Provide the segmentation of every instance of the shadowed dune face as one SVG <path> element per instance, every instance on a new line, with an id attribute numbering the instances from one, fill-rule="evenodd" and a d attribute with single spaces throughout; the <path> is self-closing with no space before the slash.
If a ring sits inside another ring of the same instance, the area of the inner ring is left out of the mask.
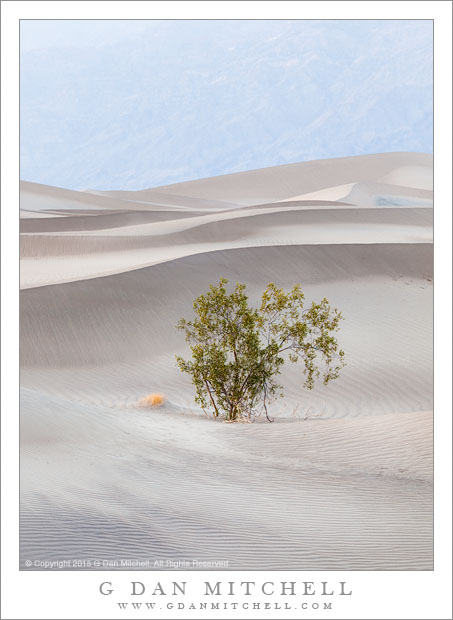
<path id="1" fill-rule="evenodd" d="M 255 301 L 269 281 L 275 281 L 288 288 L 299 281 L 304 283 L 304 289 L 325 290 L 350 287 L 342 296 L 343 306 L 355 286 L 367 285 L 372 278 L 390 287 L 402 279 L 406 281 L 420 280 L 420 286 L 428 286 L 427 278 L 432 278 L 432 246 L 428 244 L 356 244 L 348 245 L 284 246 L 280 248 L 250 248 L 202 254 L 112 276 L 23 291 L 21 307 L 21 358 L 23 367 L 38 366 L 60 367 L 138 360 L 164 353 L 181 341 L 181 335 L 173 329 L 179 317 L 190 314 L 193 299 L 202 292 L 221 274 L 233 281 L 239 280 L 247 283 L 249 294 Z M 377 321 L 378 315 L 370 315 L 370 320 Z M 109 334 L 114 334 L 116 339 L 109 338 Z"/>
<path id="2" fill-rule="evenodd" d="M 150 257 L 156 248 L 183 246 L 188 254 L 199 253 L 200 246 L 215 250 L 219 244 L 227 244 L 232 247 L 245 241 L 249 245 L 261 245 L 267 240 L 266 245 L 292 245 L 291 241 L 306 245 L 359 242 L 391 243 L 393 238 L 396 242 L 431 242 L 432 209 L 413 209 L 325 210 L 286 210 L 254 214 L 249 211 L 244 214 L 234 212 L 234 218 L 218 219 L 208 216 L 179 219 L 159 226 L 155 223 L 125 226 L 118 235 L 118 226 L 109 225 L 108 229 L 92 235 L 87 231 L 77 235 L 23 235 L 21 245 L 22 258 L 57 257 L 146 249 Z M 156 262 L 160 261 L 162 253 L 154 252 Z M 253 222 L 243 221 L 251 217 Z M 191 250 L 190 245 L 196 246 Z M 45 219 L 39 223 L 49 221 Z"/>
<path id="3" fill-rule="evenodd" d="M 432 175 L 430 155 L 392 153 L 284 166 L 137 192 L 78 192 L 25 184 L 21 244 L 21 442 L 21 557 L 79 557 L 229 560 L 231 569 L 429 569 L 432 565 L 431 409 L 432 405 Z M 281 377 L 286 397 L 273 404 L 274 424 L 225 425 L 203 417 L 194 405 L 191 381 L 176 368 L 174 355 L 188 350 L 175 325 L 180 316 L 190 317 L 193 299 L 221 277 L 246 283 L 250 298 L 255 303 L 268 281 L 287 288 L 300 281 L 308 302 L 326 297 L 345 317 L 338 337 L 348 359 L 340 380 L 309 392 L 301 388 L 300 367 L 288 364 Z M 225 461 L 237 463 L 234 472 L 225 473 Z"/>
<path id="4" fill-rule="evenodd" d="M 123 211 L 111 212 L 107 214 L 100 212 L 86 216 L 80 213 L 74 216 L 68 215 L 62 217 L 61 214 L 56 217 L 49 213 L 49 217 L 43 218 L 35 218 L 31 215 L 25 218 L 21 218 L 20 225 L 20 229 L 21 233 L 47 233 L 70 232 L 116 229 L 125 226 L 129 226 L 140 225 L 176 219 L 181 219 L 181 214 L 176 211 L 156 211 L 146 211 L 132 212 Z M 187 214 L 186 218 L 195 217 L 202 213 L 195 212 Z M 24 235 L 23 241 L 25 244 L 27 239 Z"/>

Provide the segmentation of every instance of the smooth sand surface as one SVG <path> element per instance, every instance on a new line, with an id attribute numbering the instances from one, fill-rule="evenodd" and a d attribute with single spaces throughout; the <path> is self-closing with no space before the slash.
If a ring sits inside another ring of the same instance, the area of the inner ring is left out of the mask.
<path id="1" fill-rule="evenodd" d="M 21 259 L 21 559 L 177 560 L 228 561 L 230 569 L 428 570 L 432 568 L 432 207 L 432 157 L 423 154 L 391 153 L 283 166 L 136 192 L 77 192 L 24 183 L 22 190 Z M 174 354 L 188 352 L 183 338 L 173 327 L 181 316 L 190 316 L 192 300 L 222 276 L 245 283 L 254 301 L 269 280 L 287 288 L 300 281 L 308 301 L 326 297 L 345 314 L 339 338 L 349 362 L 337 382 L 305 391 L 299 367 L 288 363 L 281 377 L 286 396 L 272 406 L 273 423 L 227 424 L 205 417 L 194 404 L 191 381 L 176 368 Z M 136 405 L 151 392 L 165 394 L 165 405 L 147 410 Z"/>

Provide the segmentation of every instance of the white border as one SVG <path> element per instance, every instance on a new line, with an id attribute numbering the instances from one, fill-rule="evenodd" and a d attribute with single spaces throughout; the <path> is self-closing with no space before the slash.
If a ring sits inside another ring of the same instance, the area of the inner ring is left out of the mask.
<path id="1" fill-rule="evenodd" d="M 451 92 L 451 2 L 258 2 L 34 2 L 3 1 L 2 6 L 2 192 L 2 388 L 2 493 L 3 523 L 2 536 L 3 618 L 101 618 L 158 617 L 155 612 L 128 614 L 115 611 L 114 606 L 98 593 L 98 584 L 105 579 L 122 585 L 131 580 L 156 581 L 157 573 L 107 573 L 91 572 L 51 573 L 18 571 L 18 345 L 18 148 L 18 20 L 55 18 L 192 19 L 208 18 L 341 19 L 434 19 L 435 29 L 435 431 L 435 570 L 431 572 L 286 572 L 166 573 L 160 576 L 163 583 L 173 580 L 186 580 L 195 600 L 201 600 L 199 584 L 205 580 L 244 581 L 346 581 L 353 590 L 353 597 L 335 602 L 333 611 L 315 613 L 296 611 L 248 612 L 246 618 L 283 618 L 308 617 L 325 618 L 451 618 L 450 602 L 451 576 L 451 462 L 450 449 L 451 427 L 451 224 L 452 205 L 451 184 L 452 157 Z M 204 615 L 174 611 L 165 613 L 165 617 L 244 618 L 245 612 L 218 612 Z"/>

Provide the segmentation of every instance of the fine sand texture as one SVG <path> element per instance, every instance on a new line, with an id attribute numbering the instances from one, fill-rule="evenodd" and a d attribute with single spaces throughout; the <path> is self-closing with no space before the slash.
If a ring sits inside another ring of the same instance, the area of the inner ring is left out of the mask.
<path id="1" fill-rule="evenodd" d="M 127 568 L 172 569 L 172 562 L 210 562 L 213 569 L 314 570 L 429 570 L 433 568 L 432 527 L 432 156 L 419 153 L 392 153 L 316 161 L 234 174 L 134 192 L 81 192 L 21 182 L 21 569 L 26 560 L 80 562 L 47 568 Z M 272 423 L 228 424 L 205 416 L 194 403 L 194 387 L 175 365 L 175 354 L 187 354 L 187 344 L 174 326 L 180 317 L 190 317 L 193 299 L 222 277 L 245 283 L 254 303 L 268 282 L 287 288 L 300 281 L 308 302 L 325 297 L 345 315 L 338 337 L 348 362 L 337 382 L 306 391 L 300 367 L 287 363 L 280 378 L 286 395 L 271 406 Z M 165 396 L 159 406 L 143 407 L 139 402 L 152 392 Z"/>

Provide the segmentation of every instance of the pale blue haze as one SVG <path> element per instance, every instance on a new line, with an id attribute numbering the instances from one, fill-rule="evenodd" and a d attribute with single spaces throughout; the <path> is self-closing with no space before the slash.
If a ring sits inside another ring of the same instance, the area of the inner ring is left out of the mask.
<path id="1" fill-rule="evenodd" d="M 138 189 L 226 173 L 314 159 L 390 151 L 432 152 L 432 21 L 373 21 L 96 21 L 21 21 L 21 179 L 76 189 Z"/>

